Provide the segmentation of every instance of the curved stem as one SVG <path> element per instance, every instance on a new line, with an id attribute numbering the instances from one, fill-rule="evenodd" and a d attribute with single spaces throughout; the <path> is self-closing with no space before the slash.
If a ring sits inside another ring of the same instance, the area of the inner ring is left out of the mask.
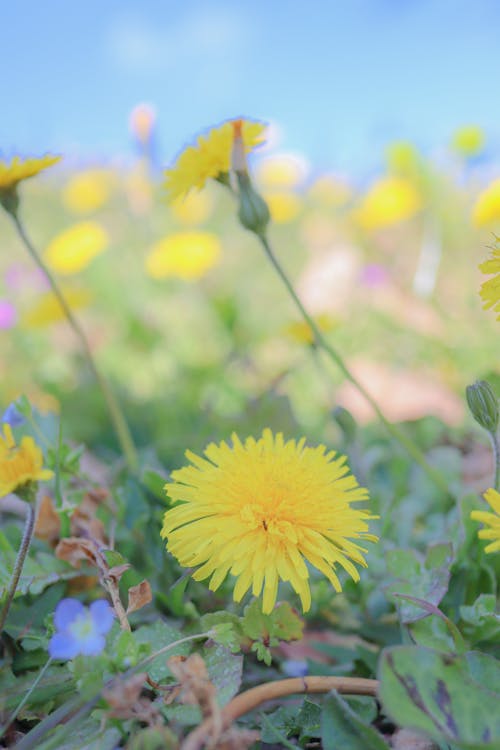
<path id="1" fill-rule="evenodd" d="M 18 233 L 30 255 L 47 280 L 53 293 L 57 299 L 68 321 L 79 341 L 92 371 L 98 383 L 108 407 L 111 420 L 128 465 L 131 471 L 135 471 L 137 467 L 137 454 L 130 431 L 121 409 L 107 381 L 101 373 L 98 368 L 86 336 L 82 328 L 70 308 L 55 279 L 29 238 L 16 212 L 9 212 Z"/>
<path id="2" fill-rule="evenodd" d="M 377 680 L 353 677 L 342 677 L 310 676 L 282 680 L 265 683 L 257 686 L 237 695 L 222 709 L 220 719 L 220 726 L 222 730 L 226 729 L 237 719 L 267 701 L 295 694 L 325 693 L 336 689 L 340 694 L 355 695 L 366 695 L 376 697 L 379 684 Z M 213 728 L 213 717 L 202 722 L 195 730 L 190 733 L 181 746 L 181 750 L 200 750 L 203 744 L 210 741 Z"/>
<path id="3" fill-rule="evenodd" d="M 327 342 L 313 319 L 306 310 L 284 270 L 275 255 L 265 235 L 257 234 L 268 258 L 280 277 L 305 321 L 311 330 L 316 346 L 324 351 L 330 359 L 340 370 L 345 377 L 358 391 L 370 405 L 389 433 L 405 448 L 408 453 L 440 490 L 448 496 L 450 494 L 448 486 L 444 478 L 429 464 L 424 455 L 415 443 L 396 425 L 389 422 L 374 399 L 348 368 L 340 354 Z"/>
<path id="4" fill-rule="evenodd" d="M 29 699 L 31 695 L 36 688 L 48 669 L 52 662 L 52 657 L 49 657 L 43 668 L 42 668 L 23 698 L 9 718 L 4 726 L 0 728 L 0 738 L 4 736 L 5 733 L 15 720 L 22 709 Z"/>
<path id="5" fill-rule="evenodd" d="M 21 542 L 15 562 L 7 594 L 7 597 L 0 614 L 0 634 L 3 632 L 4 626 L 15 594 L 26 556 L 30 546 L 35 526 L 35 510 L 32 504 L 25 502 L 26 510 L 26 518 L 25 525 Z"/>

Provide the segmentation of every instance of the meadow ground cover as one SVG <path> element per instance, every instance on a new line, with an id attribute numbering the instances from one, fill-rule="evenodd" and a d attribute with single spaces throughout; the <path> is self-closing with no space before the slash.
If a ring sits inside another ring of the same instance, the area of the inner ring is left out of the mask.
<path id="1" fill-rule="evenodd" d="M 0 439 L 0 604 L 1 610 L 0 747 L 32 748 L 183 748 L 297 747 L 351 750 L 413 747 L 490 750 L 500 748 L 500 619 L 497 608 L 500 561 L 499 335 L 500 257 L 494 229 L 500 224 L 500 183 L 489 175 L 481 130 L 470 126 L 455 133 L 441 162 L 427 158 L 408 143 L 395 143 L 386 151 L 386 172 L 359 186 L 344 177 L 310 170 L 303 159 L 269 151 L 266 124 L 251 120 L 230 120 L 195 136 L 162 173 L 153 164 L 154 114 L 142 106 L 131 119 L 140 155 L 135 163 L 75 166 L 58 157 L 0 159 L 1 300 L 0 306 L 3 424 Z"/>

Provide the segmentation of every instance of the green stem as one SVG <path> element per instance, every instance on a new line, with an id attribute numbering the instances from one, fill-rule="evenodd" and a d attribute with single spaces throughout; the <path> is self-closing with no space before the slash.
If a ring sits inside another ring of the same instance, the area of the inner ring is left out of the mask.
<path id="1" fill-rule="evenodd" d="M 500 491 L 500 445 L 499 440 L 498 433 L 489 433 L 492 445 L 494 460 L 495 469 L 494 470 L 494 488 L 498 491 Z"/>
<path id="2" fill-rule="evenodd" d="M 42 668 L 31 686 L 23 698 L 9 718 L 4 726 L 0 728 L 0 738 L 4 736 L 5 733 L 17 717 L 20 712 L 43 677 L 52 662 L 52 657 L 49 657 L 43 668 Z"/>
<path id="3" fill-rule="evenodd" d="M 68 321 L 79 341 L 92 371 L 98 383 L 108 407 L 110 417 L 123 452 L 130 470 L 135 473 L 138 464 L 136 451 L 130 431 L 121 409 L 107 381 L 101 373 L 98 368 L 86 336 L 82 328 L 70 308 L 55 279 L 27 235 L 23 225 L 18 216 L 17 212 L 9 212 L 18 233 L 25 246 L 35 263 L 45 276 Z"/>
<path id="4" fill-rule="evenodd" d="M 13 569 L 5 603 L 0 614 L 0 634 L 3 632 L 4 626 L 15 594 L 26 556 L 30 546 L 35 526 L 35 510 L 32 504 L 26 502 L 26 520 L 22 538 Z"/>
<path id="5" fill-rule="evenodd" d="M 299 311 L 312 332 L 316 346 L 322 349 L 339 369 L 348 381 L 352 384 L 371 406 L 380 420 L 391 435 L 402 444 L 409 454 L 441 491 L 449 495 L 449 489 L 446 482 L 439 472 L 430 465 L 419 448 L 397 425 L 389 422 L 374 399 L 348 368 L 343 359 L 338 353 L 326 340 L 313 319 L 303 305 L 286 273 L 277 259 L 265 235 L 257 234 L 267 256 L 283 282 Z"/>

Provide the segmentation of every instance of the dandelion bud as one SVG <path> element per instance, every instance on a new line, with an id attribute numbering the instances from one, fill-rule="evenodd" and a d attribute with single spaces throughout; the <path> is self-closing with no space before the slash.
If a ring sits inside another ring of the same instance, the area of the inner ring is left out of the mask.
<path id="1" fill-rule="evenodd" d="M 237 120 L 232 123 L 234 132 L 232 155 L 232 168 L 236 175 L 239 191 L 239 197 L 240 203 L 238 213 L 239 220 L 244 227 L 260 236 L 264 235 L 270 219 L 270 213 L 267 204 L 253 186 L 251 182 L 247 167 L 245 150 L 242 135 L 242 120 Z"/>
<path id="2" fill-rule="evenodd" d="M 18 209 L 19 205 L 19 195 L 17 189 L 17 185 L 15 185 L 6 189 L 0 189 L 0 204 L 7 212 L 13 216 L 17 216 Z"/>
<path id="3" fill-rule="evenodd" d="M 499 404 L 498 399 L 490 385 L 487 381 L 478 381 L 472 385 L 466 387 L 466 399 L 472 415 L 478 424 L 491 433 L 496 433 L 499 422 Z"/>

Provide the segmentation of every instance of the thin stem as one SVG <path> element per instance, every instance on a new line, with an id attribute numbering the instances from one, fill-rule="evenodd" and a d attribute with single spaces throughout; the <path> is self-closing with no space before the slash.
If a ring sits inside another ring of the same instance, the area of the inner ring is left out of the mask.
<path id="1" fill-rule="evenodd" d="M 234 721 L 267 701 L 290 695 L 299 694 L 325 693 L 336 689 L 340 694 L 377 696 L 379 684 L 377 680 L 356 677 L 322 676 L 306 676 L 308 677 L 292 678 L 264 683 L 237 695 L 222 709 L 220 727 L 222 731 L 228 728 Z M 198 750 L 211 739 L 218 739 L 213 737 L 214 724 L 213 717 L 209 717 L 190 733 L 181 746 L 181 750 Z"/>
<path id="2" fill-rule="evenodd" d="M 6 600 L 0 614 L 0 634 L 3 632 L 4 626 L 15 594 L 26 556 L 30 546 L 34 530 L 35 522 L 35 510 L 32 504 L 25 502 L 26 512 L 26 519 L 21 544 L 19 548 L 12 573 Z"/>
<path id="3" fill-rule="evenodd" d="M 130 470 L 135 472 L 138 463 L 136 451 L 130 431 L 121 409 L 107 381 L 99 370 L 85 333 L 70 308 L 55 279 L 29 238 L 16 212 L 9 212 L 18 233 L 26 248 L 37 266 L 42 272 L 49 283 L 51 289 L 58 301 L 68 321 L 79 341 L 92 371 L 104 396 L 115 431 Z"/>
<path id="4" fill-rule="evenodd" d="M 49 657 L 43 668 L 40 671 L 36 678 L 23 698 L 9 718 L 4 726 L 0 728 L 0 738 L 4 736 L 5 733 L 18 716 L 18 715 L 45 674 L 52 662 L 52 657 Z"/>
<path id="5" fill-rule="evenodd" d="M 498 491 L 500 491 L 500 445 L 498 433 L 489 433 L 492 445 L 494 460 L 494 488 Z"/>
<path id="6" fill-rule="evenodd" d="M 439 472 L 430 465 L 418 447 L 397 425 L 389 422 L 374 399 L 348 368 L 340 354 L 327 342 L 313 319 L 306 310 L 284 270 L 275 255 L 265 235 L 258 234 L 259 239 L 268 258 L 280 277 L 305 321 L 310 328 L 314 338 L 314 343 L 326 353 L 343 374 L 354 386 L 370 405 L 389 433 L 401 443 L 410 455 L 441 491 L 448 496 L 450 493 L 446 482 Z"/>

